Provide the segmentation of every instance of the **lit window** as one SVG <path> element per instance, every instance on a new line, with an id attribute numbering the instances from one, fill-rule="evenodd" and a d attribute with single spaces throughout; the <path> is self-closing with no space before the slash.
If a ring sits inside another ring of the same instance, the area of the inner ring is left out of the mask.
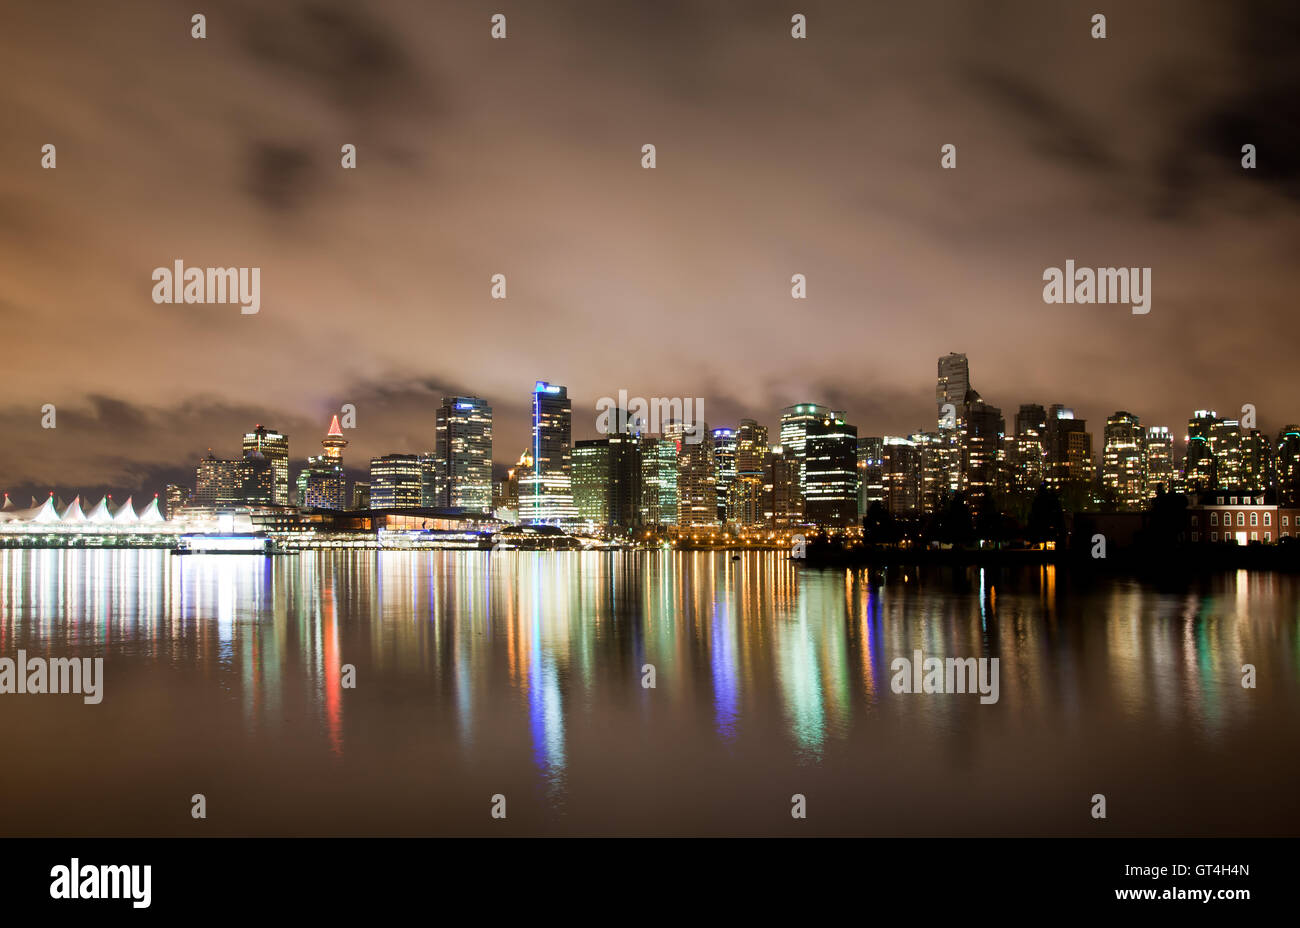
<path id="1" fill-rule="evenodd" d="M 1245 526 L 1245 515 L 1242 511 L 1237 513 L 1236 522 L 1237 526 Z"/>
<path id="2" fill-rule="evenodd" d="M 1250 525 L 1255 526 L 1259 525 L 1259 514 L 1256 512 L 1250 512 Z"/>
<path id="3" fill-rule="evenodd" d="M 1258 532 L 1251 532 L 1251 540 L 1254 541 L 1258 541 Z"/>
<path id="4" fill-rule="evenodd" d="M 1271 513 L 1265 511 L 1263 518 L 1263 525 L 1267 526 L 1271 525 Z"/>

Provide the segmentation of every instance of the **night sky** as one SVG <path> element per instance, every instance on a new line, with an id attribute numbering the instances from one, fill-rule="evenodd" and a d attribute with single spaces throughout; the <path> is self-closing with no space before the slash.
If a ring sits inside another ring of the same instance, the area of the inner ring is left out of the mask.
<path id="1" fill-rule="evenodd" d="M 444 391 L 477 393 L 496 408 L 496 461 L 512 461 L 527 441 L 529 391 L 538 378 L 569 385 L 577 438 L 592 436 L 601 395 L 704 396 L 711 427 L 751 416 L 774 430 L 781 406 L 816 400 L 846 410 L 862 436 L 933 428 L 935 359 L 950 350 L 969 354 L 973 385 L 1012 422 L 1018 404 L 1063 402 L 1088 419 L 1099 451 L 1104 417 L 1119 408 L 1182 434 L 1192 409 L 1258 407 L 1261 429 L 1299 421 L 1297 292 L 1300 6 L 1292 2 L 726 2 L 250 2 L 5 3 L 0 11 L 0 320 L 5 391 L 0 399 L 0 489 L 145 492 L 192 473 L 200 455 L 239 456 L 239 437 L 259 421 L 290 433 L 294 461 L 317 452 L 330 415 L 346 402 L 358 408 L 345 459 L 354 468 L 378 453 L 432 450 L 434 411 Z M 1070 259 L 1082 266 L 1151 266 L 1154 286 L 1149 316 L 1120 305 L 1044 305 L 1042 271 Z M 153 304 L 151 270 L 179 259 L 193 266 L 260 266 L 262 307 Z M 508 299 L 489 299 L 492 274 L 508 275 Z M 791 300 L 790 276 L 808 275 L 808 300 Z M 809 38 L 790 38 L 791 13 L 807 14 Z M 958 146 L 957 170 L 939 169 L 942 144 Z M 507 14 L 509 38 L 489 38 L 494 12 Z M 358 169 L 339 167 L 342 144 L 358 146 Z M 1241 169 L 1242 144 L 1258 146 L 1258 170 Z M 190 38 L 192 13 L 207 14 L 207 39 Z M 59 167 L 41 170 L 40 148 L 55 143 Z M 1094 12 L 1107 13 L 1107 39 L 1090 37 Z M 657 169 L 640 168 L 642 144 L 657 145 Z M 57 428 L 40 428 L 44 403 L 57 406 Z"/>

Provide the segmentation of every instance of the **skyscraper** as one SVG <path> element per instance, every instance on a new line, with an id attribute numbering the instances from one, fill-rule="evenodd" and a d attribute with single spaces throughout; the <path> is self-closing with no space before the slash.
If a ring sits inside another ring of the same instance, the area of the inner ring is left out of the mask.
<path id="1" fill-rule="evenodd" d="M 575 443 L 572 454 L 572 484 L 573 498 L 578 520 L 603 528 L 609 524 L 610 446 L 608 437 L 591 440 L 580 440 Z"/>
<path id="2" fill-rule="evenodd" d="M 492 437 L 493 411 L 486 401 L 474 396 L 444 397 L 436 416 L 434 505 L 484 512 L 491 509 L 492 477 Z"/>
<path id="3" fill-rule="evenodd" d="M 945 418 L 943 406 L 951 403 L 953 416 L 960 419 L 970 386 L 969 366 L 966 354 L 950 353 L 939 358 L 937 368 L 936 405 L 938 421 L 942 424 Z"/>
<path id="4" fill-rule="evenodd" d="M 845 528 L 858 524 L 857 428 L 846 424 L 842 416 L 829 417 L 807 425 L 805 433 L 805 517 L 808 522 L 825 528 Z"/>
<path id="5" fill-rule="evenodd" d="M 1000 409 L 984 402 L 976 390 L 970 389 L 967 393 L 962 413 L 961 434 L 961 460 L 962 490 L 972 514 L 979 515 L 998 511 L 1002 486 L 1003 441 L 1005 430 L 1005 423 Z"/>
<path id="6" fill-rule="evenodd" d="M 883 481 L 884 449 L 883 436 L 858 437 L 857 448 L 857 462 L 859 483 L 858 510 L 859 519 L 865 516 L 872 503 L 884 503 L 884 485 Z"/>
<path id="7" fill-rule="evenodd" d="M 1144 449 L 1146 482 L 1145 483 L 1145 494 L 1148 499 L 1154 498 L 1160 488 L 1167 493 L 1174 492 L 1175 476 L 1173 442 L 1173 437 L 1168 427 L 1152 426 L 1146 430 Z"/>
<path id="8" fill-rule="evenodd" d="M 1300 425 L 1288 424 L 1279 433 L 1274 460 L 1275 476 L 1279 492 L 1279 502 L 1284 505 L 1293 506 L 1300 504 Z"/>
<path id="9" fill-rule="evenodd" d="M 1104 433 L 1102 485 L 1111 501 L 1122 510 L 1134 511 L 1144 507 L 1146 498 L 1146 457 L 1143 445 L 1144 435 L 1138 417 L 1126 411 L 1118 411 L 1107 419 Z"/>
<path id="10" fill-rule="evenodd" d="M 893 515 L 913 515 L 921 510 L 921 458 L 917 444 L 907 438 L 886 435 L 883 439 L 884 456 L 883 479 L 885 507 Z"/>
<path id="11" fill-rule="evenodd" d="M 290 500 L 289 485 L 289 459 L 288 436 L 258 424 L 252 432 L 246 433 L 243 437 L 243 453 L 246 458 L 252 455 L 259 454 L 270 463 L 272 470 L 273 493 L 271 502 L 276 505 L 288 506 Z"/>
<path id="12" fill-rule="evenodd" d="M 1090 433 L 1086 430 L 1086 419 L 1075 419 L 1073 410 L 1054 403 L 1048 411 L 1045 465 L 1045 481 L 1052 489 L 1069 498 L 1069 508 L 1076 509 L 1089 499 L 1095 472 Z"/>
<path id="13" fill-rule="evenodd" d="M 642 523 L 648 525 L 675 525 L 677 520 L 677 442 L 667 437 L 643 439 L 642 448 Z"/>
<path id="14" fill-rule="evenodd" d="M 308 457 L 306 467 L 300 472 L 297 480 L 298 490 L 298 505 L 310 508 L 334 509 L 341 510 L 346 508 L 346 484 L 341 455 L 348 442 L 343 438 L 337 415 L 332 418 L 326 437 L 321 441 L 323 452 L 321 456 Z"/>
<path id="15" fill-rule="evenodd" d="M 716 461 L 712 441 L 706 441 L 694 444 L 683 442 L 678 449 L 677 492 L 677 524 L 682 527 L 713 526 L 718 524 L 716 480 Z M 709 434 L 706 424 L 704 434 Z"/>
<path id="16" fill-rule="evenodd" d="M 730 494 L 736 478 L 736 458 L 737 446 L 736 431 L 728 428 L 716 428 L 710 433 L 712 441 L 716 479 L 717 517 L 719 523 L 725 523 L 727 519 L 727 510 Z"/>
<path id="17" fill-rule="evenodd" d="M 419 456 L 412 454 L 392 454 L 371 459 L 369 475 L 371 509 L 410 509 L 419 508 L 421 504 L 422 470 Z"/>
<path id="18" fill-rule="evenodd" d="M 799 484 L 800 460 L 791 452 L 777 445 L 765 456 L 764 471 L 764 511 L 768 522 L 774 528 L 795 528 L 805 523 L 803 494 Z"/>
<path id="19" fill-rule="evenodd" d="M 533 392 L 532 447 L 532 470 L 520 477 L 520 520 L 526 523 L 556 523 L 574 520 L 577 514 L 573 503 L 571 477 L 571 404 L 565 387 L 538 381 Z"/>
<path id="20" fill-rule="evenodd" d="M 782 410 L 779 435 L 781 447 L 798 461 L 800 466 L 800 485 L 802 493 L 805 486 L 804 454 L 805 434 L 808 425 L 831 415 L 832 411 L 828 407 L 812 403 L 807 403 L 787 407 Z"/>
<path id="21" fill-rule="evenodd" d="M 1211 441 L 1211 429 L 1218 421 L 1217 412 L 1210 410 L 1196 410 L 1188 423 L 1187 444 L 1184 460 L 1184 477 L 1186 486 L 1189 491 L 1214 489 L 1216 485 L 1215 458 Z"/>

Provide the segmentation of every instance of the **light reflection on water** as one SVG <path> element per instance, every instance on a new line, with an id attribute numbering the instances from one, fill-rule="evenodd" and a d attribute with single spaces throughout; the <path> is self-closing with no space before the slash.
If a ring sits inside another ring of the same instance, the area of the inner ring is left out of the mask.
<path id="1" fill-rule="evenodd" d="M 543 824 L 586 815 L 580 793 L 595 771 L 616 778 L 647 757 L 725 796 L 727 778 L 799 775 L 799 770 L 821 769 L 843 787 L 888 774 L 873 763 L 951 763 L 997 783 L 1005 768 L 1051 764 L 1040 755 L 1053 744 L 1110 765 L 1146 737 L 1226 763 L 1242 743 L 1294 742 L 1300 656 L 1300 585 L 1294 577 L 1241 572 L 1209 579 L 1194 590 L 1159 591 L 1124 578 L 1084 584 L 1046 568 L 858 571 L 806 571 L 781 554 L 646 553 L 498 552 L 337 552 L 274 558 L 175 556 L 153 550 L 0 550 L 0 654 L 105 656 L 105 702 L 95 738 L 125 737 L 131 719 L 113 714 L 114 691 L 130 690 L 134 718 L 150 700 L 182 706 L 191 725 L 211 728 L 230 764 L 250 764 L 276 788 L 275 765 L 296 777 L 322 754 L 355 787 L 401 790 L 392 775 L 437 776 L 446 789 L 483 782 L 530 783 Z M 977 697 L 894 694 L 890 662 L 919 650 L 927 657 L 999 657 L 1000 702 L 981 707 Z M 5 696 L 0 719 L 22 712 L 68 714 L 64 701 Z M 204 754 L 161 720 L 153 756 Z M 943 769 L 919 777 L 915 789 L 944 786 Z M 1259 689 L 1241 687 L 1242 665 L 1257 666 Z M 990 801 L 1019 809 L 1010 784 Z M 1153 758 L 1143 776 L 1156 780 L 1171 773 Z M 357 689 L 342 688 L 344 665 L 355 668 Z M 646 664 L 654 666 L 655 688 L 641 686 Z M 996 759 L 979 745 L 998 745 Z"/>

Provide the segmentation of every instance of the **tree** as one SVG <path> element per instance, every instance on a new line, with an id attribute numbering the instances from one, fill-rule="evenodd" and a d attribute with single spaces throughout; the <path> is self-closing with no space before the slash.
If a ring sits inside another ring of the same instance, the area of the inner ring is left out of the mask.
<path id="1" fill-rule="evenodd" d="M 1053 542 L 1062 542 L 1065 532 L 1065 522 L 1060 497 L 1043 483 L 1040 487 L 1031 504 L 1027 530 L 1028 539 L 1034 543 Z"/>

